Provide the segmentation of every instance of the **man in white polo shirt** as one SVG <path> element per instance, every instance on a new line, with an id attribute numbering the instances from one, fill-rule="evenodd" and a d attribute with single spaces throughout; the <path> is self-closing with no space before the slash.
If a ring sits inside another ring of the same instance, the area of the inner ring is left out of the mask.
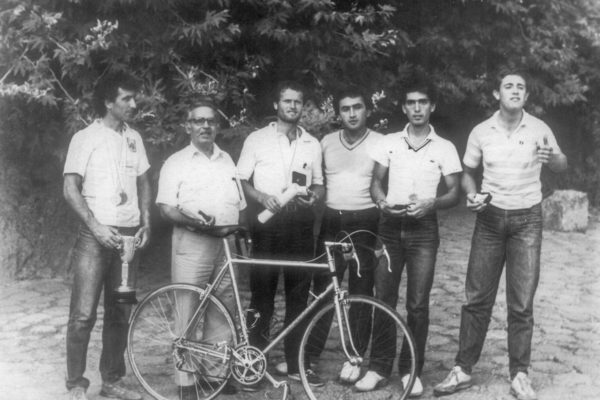
<path id="1" fill-rule="evenodd" d="M 213 143 L 218 132 L 220 121 L 217 108 L 211 101 L 200 101 L 191 106 L 185 124 L 185 130 L 190 136 L 191 144 L 168 158 L 161 169 L 158 192 L 156 201 L 163 217 L 174 225 L 172 236 L 171 282 L 204 285 L 209 283 L 225 260 L 222 239 L 202 232 L 208 226 L 238 224 L 241 210 L 245 208 L 245 203 L 237 177 L 236 168 L 230 156 Z M 228 376 L 228 371 L 208 362 L 203 367 L 207 377 L 179 372 L 177 384 L 182 395 L 196 395 L 195 384 L 206 387 L 210 391 L 221 385 L 224 377 Z M 215 343 L 231 340 L 223 326 L 228 324 L 220 315 L 209 308 L 207 312 L 207 319 L 202 332 L 203 339 Z M 215 293 L 235 316 L 235 300 L 230 276 L 226 274 Z M 180 299 L 180 326 L 185 327 L 193 310 L 194 300 L 190 299 Z M 234 386 L 227 384 L 223 393 L 232 394 L 237 391 Z"/>
<path id="2" fill-rule="evenodd" d="M 366 96 L 360 88 L 349 86 L 340 91 L 334 98 L 334 104 L 341 120 L 342 128 L 324 136 L 321 142 L 326 189 L 325 210 L 317 243 L 317 255 L 324 252 L 323 241 L 333 241 L 342 239 L 345 234 L 356 231 L 369 231 L 377 234 L 379 212 L 371 198 L 369 190 L 375 162 L 367 153 L 368 146 L 373 146 L 382 135 L 367 128 L 367 118 L 371 108 L 370 98 Z M 374 275 L 377 259 L 371 249 L 375 248 L 376 236 L 363 232 L 350 238 L 355 246 L 360 266 L 360 272 L 355 261 L 345 261 L 341 254 L 335 257 L 337 273 L 340 283 L 347 269 L 349 293 L 369 296 L 373 296 Z M 358 334 L 353 338 L 353 342 L 361 353 L 365 351 L 370 339 L 371 328 L 370 323 L 352 330 Z M 360 368 L 346 361 L 341 367 L 339 379 L 346 383 L 354 383 L 359 379 Z M 318 272 L 313 276 L 315 295 L 322 293 L 331 282 L 329 272 Z M 311 357 L 317 358 L 323 350 L 325 336 L 319 335 L 309 340 L 307 350 Z M 350 309 L 350 322 L 358 320 L 352 316 L 361 314 L 361 309 L 354 306 Z M 323 320 L 323 327 L 315 331 L 329 331 L 331 320 Z"/>
<path id="3" fill-rule="evenodd" d="M 424 362 L 425 349 L 429 323 L 429 298 L 434 276 L 434 271 L 439 239 L 436 210 L 454 206 L 458 202 L 461 167 L 457 152 L 453 144 L 437 135 L 434 129 L 429 123 L 430 115 L 435 109 L 436 96 L 435 88 L 429 83 L 416 81 L 404 90 L 402 109 L 409 121 L 403 131 L 383 137 L 371 151 L 371 155 L 376 162 L 371 187 L 371 195 L 381 211 L 379 233 L 387 247 L 391 258 L 391 273 L 383 263 L 378 266 L 375 275 L 376 297 L 396 309 L 400 279 L 405 265 L 407 272 L 407 292 L 406 297 L 407 323 L 416 341 L 417 377 L 411 392 L 412 397 L 420 396 L 424 391 L 420 378 Z M 366 375 L 356 383 L 357 390 L 371 390 L 385 383 L 391 372 L 394 360 L 390 359 L 388 363 L 372 364 Z M 384 354 L 395 354 L 395 343 L 380 343 L 376 333 L 384 333 L 386 326 L 376 318 L 373 323 L 373 357 Z M 407 385 L 409 379 L 408 370 L 410 363 L 406 343 L 403 343 L 399 361 L 399 370 L 403 385 Z M 445 182 L 447 191 L 438 197 L 437 191 L 441 178 Z M 387 196 L 383 188 L 383 179 L 389 171 L 389 179 Z"/>
<path id="4" fill-rule="evenodd" d="M 522 72 L 511 71 L 501 73 L 494 96 L 499 102 L 499 111 L 473 129 L 469 137 L 463 161 L 465 173 L 461 184 L 467 195 L 467 206 L 477 214 L 466 278 L 466 303 L 462 308 L 458 352 L 455 359 L 455 366 L 445 380 L 434 388 L 434 395 L 446 395 L 471 386 L 471 371 L 481 353 L 504 264 L 506 264 L 506 277 L 509 367 L 512 394 L 520 400 L 532 400 L 537 398 L 527 374 L 530 360 L 533 325 L 533 301 L 539 278 L 542 229 L 540 172 L 544 164 L 557 173 L 567 168 L 567 159 L 562 153 L 550 128 L 543 122 L 523 110 L 528 94 L 526 81 Z M 482 192 L 491 194 L 491 202 L 484 201 L 486 196 L 476 193 L 476 170 L 481 164 L 483 168 Z"/>
<path id="5" fill-rule="evenodd" d="M 132 306 L 117 303 L 114 292 L 121 282 L 121 262 L 118 250 L 121 245 L 121 235 L 135 235 L 139 240 L 139 249 L 147 245 L 150 233 L 150 210 L 151 193 L 147 171 L 149 166 L 143 143 L 139 134 L 125 123 L 133 117 L 136 105 L 134 98 L 140 86 L 137 80 L 124 73 L 109 74 L 97 84 L 94 94 L 95 108 L 101 118 L 74 135 L 70 144 L 64 168 L 64 197 L 72 209 L 76 212 L 82 223 L 72 256 L 71 266 L 74 276 L 67 333 L 67 385 L 71 399 L 83 400 L 90 381 L 83 376 L 86 366 L 86 356 L 91 332 L 96 320 L 96 310 L 101 292 L 104 286 L 104 317 L 100 371 L 103 381 L 101 395 L 125 399 L 141 399 L 140 394 L 124 388 L 120 380 L 125 374 L 124 352 L 127 342 L 128 319 Z M 137 254 L 129 266 L 133 272 L 138 259 Z"/>
<path id="6" fill-rule="evenodd" d="M 265 223 L 255 222 L 253 235 L 255 253 L 260 257 L 307 260 L 313 257 L 314 251 L 313 229 L 314 214 L 311 208 L 324 194 L 322 171 L 322 153 L 318 140 L 297 125 L 301 115 L 304 101 L 304 89 L 297 83 L 285 80 L 277 86 L 274 104 L 278 120 L 250 134 L 244 143 L 238 163 L 238 171 L 247 198 L 257 203 L 260 209 L 266 209 L 276 214 Z M 274 309 L 274 302 L 280 267 L 254 266 L 250 271 L 250 285 L 252 294 L 250 308 L 257 311 L 260 317 L 255 321 L 250 314 L 248 319 L 250 343 L 262 349 L 269 343 L 269 328 Z M 286 326 L 306 308 L 312 274 L 310 270 L 286 267 L 283 271 L 286 307 L 285 322 Z M 300 380 L 298 368 L 298 350 L 303 330 L 302 325 L 293 330 L 284 340 L 284 350 L 290 379 Z M 308 196 L 297 196 L 288 204 L 282 205 L 278 198 L 294 181 L 310 189 Z M 323 385 L 319 378 L 308 369 L 309 380 L 315 385 Z"/>

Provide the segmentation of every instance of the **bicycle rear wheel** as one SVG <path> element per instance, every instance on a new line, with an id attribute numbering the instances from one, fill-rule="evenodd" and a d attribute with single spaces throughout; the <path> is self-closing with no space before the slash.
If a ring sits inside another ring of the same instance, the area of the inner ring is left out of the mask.
<path id="1" fill-rule="evenodd" d="M 349 296 L 341 301 L 341 325 L 336 315 L 333 303 L 324 306 L 310 321 L 301 342 L 299 352 L 300 375 L 304 389 L 310 400 L 341 400 L 364 399 L 366 394 L 356 391 L 353 384 L 340 381 L 340 373 L 344 364 L 352 359 L 360 369 L 360 378 L 370 369 L 375 369 L 383 375 L 389 375 L 388 384 L 367 397 L 372 398 L 390 398 L 403 400 L 407 398 L 415 378 L 416 360 L 414 339 L 402 318 L 390 307 L 376 299 L 364 296 Z M 312 369 L 326 384 L 321 387 L 314 387 L 308 384 L 305 369 Z M 411 375 L 407 387 L 403 387 L 401 380 L 396 368 L 402 369 L 401 375 Z"/>
<path id="2" fill-rule="evenodd" d="M 158 289 L 146 297 L 135 310 L 131 318 L 129 330 L 127 351 L 133 372 L 141 384 L 151 395 L 160 400 L 192 399 L 205 400 L 214 398 L 224 386 L 230 374 L 230 349 L 237 344 L 235 325 L 227 309 L 217 297 L 210 296 L 201 311 L 194 317 L 195 312 L 205 296 L 206 291 L 200 287 L 184 284 L 171 284 Z M 182 334 L 189 323 L 185 336 Z"/>

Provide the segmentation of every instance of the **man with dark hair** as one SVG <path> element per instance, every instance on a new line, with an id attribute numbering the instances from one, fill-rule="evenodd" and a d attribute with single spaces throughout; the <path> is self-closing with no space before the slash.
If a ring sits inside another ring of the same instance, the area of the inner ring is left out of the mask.
<path id="1" fill-rule="evenodd" d="M 238 171 L 247 198 L 275 215 L 264 223 L 255 223 L 253 235 L 255 252 L 259 257 L 274 258 L 292 258 L 300 260 L 307 260 L 313 257 L 314 249 L 313 231 L 314 217 L 312 207 L 324 194 L 321 166 L 321 150 L 318 140 L 297 125 L 302 113 L 304 98 L 304 90 L 298 83 L 286 81 L 279 84 L 273 106 L 277 113 L 277 121 L 250 134 L 245 140 L 238 164 Z M 269 343 L 269 327 L 274 309 L 274 302 L 280 267 L 254 266 L 250 271 L 250 286 L 252 294 L 250 308 L 258 313 L 258 320 L 249 315 L 250 343 L 262 349 Z M 306 308 L 312 274 L 310 270 L 288 267 L 283 270 L 286 306 L 285 325 L 287 325 Z M 284 339 L 284 350 L 290 379 L 300 380 L 298 368 L 298 350 L 304 326 L 298 326 Z M 280 199 L 283 192 L 295 184 L 309 188 L 307 196 L 297 195 L 288 204 L 282 204 Z M 310 370 L 306 370 L 308 378 L 313 385 L 322 385 L 322 381 Z"/>
<path id="2" fill-rule="evenodd" d="M 376 297 L 396 309 L 400 279 L 405 265 L 407 272 L 407 292 L 406 297 L 407 323 L 416 341 L 417 376 L 410 395 L 415 398 L 424 392 L 420 377 L 423 368 L 429 321 L 429 297 L 432 286 L 439 239 L 436 210 L 454 206 L 458 202 L 461 167 L 457 152 L 453 144 L 437 135 L 429 120 L 435 109 L 435 88 L 429 83 L 417 82 L 405 88 L 402 109 L 409 121 L 403 131 L 384 136 L 371 151 L 371 156 L 376 161 L 371 186 L 371 195 L 381 212 L 379 227 L 379 233 L 389 252 L 391 261 L 391 273 L 384 264 L 379 265 L 375 273 L 375 285 Z M 371 390 L 385 383 L 391 372 L 394 360 L 372 366 L 364 377 L 356 383 L 357 390 Z M 385 324 L 376 317 L 374 321 L 373 354 L 394 354 L 395 343 L 382 344 L 377 339 L 376 332 L 384 330 Z M 408 385 L 410 361 L 407 343 L 403 343 L 399 361 L 399 370 L 403 385 Z M 447 187 L 447 192 L 437 197 L 437 189 L 442 177 Z M 388 192 L 384 192 L 383 180 L 389 171 Z"/>
<path id="3" fill-rule="evenodd" d="M 317 254 L 324 253 L 323 242 L 343 239 L 345 233 L 357 231 L 369 231 L 377 234 L 379 212 L 372 200 L 369 191 L 374 166 L 374 162 L 367 153 L 367 147 L 375 144 L 383 135 L 367 128 L 367 118 L 371 110 L 370 98 L 365 95 L 360 88 L 349 86 L 338 92 L 334 98 L 334 106 L 341 120 L 342 128 L 324 136 L 321 142 L 326 189 L 325 210 L 317 243 Z M 374 273 L 377 261 L 373 251 L 376 239 L 373 235 L 362 232 L 350 238 L 354 244 L 359 262 L 353 261 L 346 261 L 339 255 L 335 257 L 338 279 L 342 280 L 346 270 L 348 270 L 349 293 L 369 296 L 373 296 Z M 360 366 L 355 366 L 346 361 L 341 367 L 339 381 L 353 384 L 358 380 L 360 373 Z M 353 332 L 359 332 L 353 341 L 361 353 L 365 351 L 370 339 L 370 326 L 354 327 Z M 322 293 L 331 281 L 329 272 L 314 272 L 314 291 L 316 295 Z M 315 358 L 319 356 L 323 349 L 325 337 L 311 337 L 308 343 L 307 351 Z M 354 317 L 364 311 L 354 305 L 350 310 L 349 318 L 351 323 L 358 319 Z M 324 320 L 322 328 L 316 330 L 321 332 L 330 330 L 331 319 Z"/>
<path id="4" fill-rule="evenodd" d="M 461 183 L 467 198 L 467 207 L 477 213 L 465 285 L 466 303 L 462 308 L 458 350 L 454 367 L 444 381 L 434 387 L 434 394 L 438 396 L 449 394 L 471 386 L 471 371 L 480 356 L 490 320 L 502 271 L 506 263 L 506 302 L 507 306 L 509 367 L 512 394 L 519 400 L 533 400 L 537 398 L 527 374 L 530 361 L 533 326 L 533 299 L 539 281 L 542 228 L 541 202 L 542 198 L 540 176 L 542 166 L 547 165 L 554 173 L 567 169 L 567 159 L 562 153 L 550 128 L 544 122 L 523 111 L 529 94 L 523 73 L 516 71 L 505 71 L 501 73 L 500 85 L 492 92 L 499 104 L 499 109 L 493 116 L 476 126 L 470 134 L 463 160 L 465 172 Z M 482 194 L 476 192 L 476 168 L 483 166 Z"/>
<path id="5" fill-rule="evenodd" d="M 214 143 L 220 127 L 218 110 L 212 102 L 202 101 L 190 106 L 184 128 L 190 137 L 190 145 L 169 157 L 161 169 L 156 202 L 163 217 L 174 225 L 172 237 L 171 280 L 175 283 L 186 283 L 203 286 L 210 283 L 225 260 L 222 239 L 202 232 L 209 225 L 230 225 L 239 223 L 241 210 L 246 207 L 234 164 L 230 156 Z M 176 376 L 182 397 L 196 398 L 197 385 L 212 390 L 220 385 L 229 372 L 208 359 L 206 363 L 199 362 L 206 376 L 195 375 L 178 371 Z M 228 325 L 220 313 L 214 311 L 210 305 L 207 311 L 207 319 L 202 329 L 202 338 L 210 343 L 233 342 L 227 330 L 222 327 Z M 235 316 L 235 300 L 230 276 L 226 274 L 215 293 Z M 183 330 L 193 313 L 195 301 L 191 298 L 180 298 L 178 327 Z M 223 393 L 232 394 L 237 391 L 234 385 L 226 384 Z"/>
<path id="6" fill-rule="evenodd" d="M 114 291 L 121 282 L 121 263 L 118 250 L 122 245 L 121 235 L 134 235 L 139 241 L 138 249 L 146 246 L 150 236 L 150 210 L 151 192 L 147 171 L 149 166 L 141 136 L 125 122 L 132 119 L 136 104 L 134 98 L 139 85 L 132 76 L 124 74 L 110 74 L 97 84 L 94 95 L 101 118 L 74 135 L 70 144 L 64 168 L 64 197 L 82 222 L 74 249 L 70 267 L 74 275 L 67 335 L 67 385 L 71 399 L 83 400 L 90 381 L 84 377 L 90 335 L 96 320 L 96 310 L 101 292 L 104 286 L 104 319 L 100 368 L 103 381 L 101 395 L 125 399 L 141 399 L 140 394 L 124 388 L 120 380 L 125 374 L 124 352 L 127 340 L 128 321 L 131 305 L 117 304 Z M 137 254 L 129 266 L 134 272 L 138 259 Z"/>

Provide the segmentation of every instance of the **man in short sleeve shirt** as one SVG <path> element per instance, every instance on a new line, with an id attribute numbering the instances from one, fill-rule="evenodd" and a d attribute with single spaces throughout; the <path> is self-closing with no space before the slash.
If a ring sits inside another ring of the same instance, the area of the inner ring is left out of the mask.
<path id="1" fill-rule="evenodd" d="M 212 281 L 225 260 L 222 238 L 202 232 L 212 225 L 238 225 L 241 210 L 246 207 L 234 164 L 230 156 L 216 145 L 214 141 L 219 129 L 219 115 L 216 106 L 208 100 L 194 104 L 188 113 L 185 128 L 190 137 L 190 144 L 167 159 L 161 170 L 156 201 L 163 217 L 174 225 L 172 236 L 171 278 L 173 283 L 186 283 L 203 286 Z M 204 386 L 210 391 L 220 385 L 229 372 L 209 357 L 202 366 L 206 376 L 177 372 L 177 383 L 182 394 L 196 392 L 196 385 Z M 202 338 L 210 343 L 231 342 L 226 322 L 218 311 L 209 306 L 202 332 Z M 214 293 L 235 316 L 235 299 L 230 275 L 226 274 Z M 192 298 L 180 298 L 179 326 L 182 330 L 187 324 L 196 304 Z M 232 394 L 236 391 L 234 386 L 227 384 L 223 393 Z M 233 238 L 230 246 L 234 247 Z"/>
<path id="2" fill-rule="evenodd" d="M 74 276 L 67 333 L 67 385 L 71 399 L 83 400 L 90 381 L 83 376 L 86 366 L 86 356 L 91 332 L 96 320 L 96 310 L 101 292 L 104 286 L 104 319 L 100 368 L 103 381 L 101 395 L 126 399 L 142 399 L 139 394 L 125 388 L 119 380 L 125 375 L 124 352 L 127 342 L 128 319 L 132 306 L 117 303 L 114 292 L 121 282 L 121 263 L 118 250 L 121 245 L 121 235 L 134 235 L 139 241 L 139 249 L 147 245 L 150 233 L 150 188 L 147 172 L 149 166 L 143 143 L 139 134 L 125 123 L 132 118 L 136 106 L 134 97 L 140 86 L 136 80 L 128 75 L 119 73 L 108 75 L 97 84 L 94 95 L 96 110 L 103 117 L 74 135 L 70 144 L 64 169 L 64 196 L 71 208 L 76 212 L 82 223 L 73 253 L 71 266 Z M 131 271 L 135 271 L 138 256 L 130 264 Z"/>
<path id="3" fill-rule="evenodd" d="M 322 153 L 318 140 L 297 125 L 301 115 L 304 99 L 304 89 L 295 82 L 286 81 L 278 84 L 274 105 L 277 115 L 277 121 L 249 135 L 244 143 L 238 163 L 238 171 L 247 198 L 259 204 L 259 208 L 268 210 L 275 214 L 266 224 L 256 222 L 253 234 L 255 252 L 259 257 L 277 258 L 312 259 L 314 252 L 313 227 L 315 214 L 311 208 L 324 194 L 321 164 Z M 248 319 L 251 344 L 263 349 L 269 342 L 269 327 L 274 309 L 274 301 L 280 268 L 267 266 L 253 266 L 250 272 L 250 285 L 252 294 L 250 308 L 260 314 L 257 321 L 250 315 Z M 286 307 L 285 322 L 286 326 L 306 308 L 312 275 L 311 271 L 301 268 L 283 268 Z M 302 325 L 292 331 L 284 341 L 284 351 L 290 378 L 299 380 L 298 361 L 298 350 L 303 330 Z M 297 196 L 290 202 L 284 205 L 277 198 L 291 185 L 294 180 L 310 189 L 308 196 Z M 323 385 L 309 369 L 307 373 L 315 385 Z"/>
<path id="4" fill-rule="evenodd" d="M 377 142 L 383 135 L 367 128 L 367 118 L 371 110 L 370 98 L 366 96 L 360 88 L 349 86 L 338 93 L 333 100 L 341 121 L 342 128 L 326 135 L 321 141 L 326 192 L 325 202 L 326 206 L 317 243 L 317 254 L 323 254 L 325 250 L 323 245 L 324 241 L 343 240 L 346 234 L 357 231 L 361 231 L 350 238 L 355 247 L 358 264 L 355 260 L 345 261 L 341 254 L 334 254 L 338 278 L 340 282 L 348 269 L 348 289 L 350 294 L 373 296 L 374 274 L 377 261 L 373 251 L 376 246 L 376 236 L 367 232 L 377 233 L 379 211 L 370 197 L 370 185 L 375 161 L 367 154 L 367 148 Z M 361 355 L 365 352 L 371 338 L 371 324 L 366 324 L 351 330 L 357 334 L 353 341 Z M 345 362 L 340 368 L 339 378 L 342 382 L 353 384 L 358 380 L 360 373 L 360 366 Z M 316 271 L 314 275 L 314 292 L 317 296 L 324 291 L 331 282 L 330 271 Z M 316 335 L 307 343 L 307 352 L 316 358 L 321 354 L 324 344 L 324 335 Z M 355 305 L 350 308 L 349 320 L 352 324 L 364 310 Z M 330 329 L 331 319 L 322 319 L 323 324 L 317 331 L 326 332 Z"/>
<path id="5" fill-rule="evenodd" d="M 420 377 L 424 363 L 425 349 L 429 323 L 429 298 L 434 276 L 434 271 L 439 239 L 436 210 L 454 206 L 458 202 L 461 167 L 459 157 L 453 144 L 437 135 L 429 120 L 431 114 L 435 109 L 435 88 L 425 82 L 415 82 L 404 91 L 402 108 L 409 121 L 404 131 L 384 136 L 371 151 L 371 155 L 376 162 L 371 188 L 371 195 L 381 211 L 379 234 L 389 250 L 391 261 L 391 273 L 385 264 L 380 263 L 375 274 L 376 297 L 396 309 L 400 279 L 405 265 L 407 272 L 407 292 L 406 297 L 407 323 L 416 341 L 417 377 L 410 396 L 419 396 L 424 392 Z M 384 382 L 392 371 L 393 358 L 388 363 L 372 364 L 365 377 L 356 383 L 358 390 L 371 390 Z M 375 332 L 383 330 L 377 317 L 374 321 L 373 354 L 394 354 L 395 343 L 381 344 Z M 400 355 L 399 370 L 403 385 L 408 385 L 410 362 L 407 346 L 404 342 Z M 442 178 L 448 190 L 438 198 L 437 189 Z M 383 191 L 383 178 L 389 172 L 388 194 Z"/>
<path id="6" fill-rule="evenodd" d="M 466 278 L 466 303 L 462 308 L 458 351 L 455 361 L 455 366 L 445 380 L 434 388 L 435 395 L 445 395 L 471 386 L 471 369 L 479 359 L 488 327 L 502 271 L 506 263 L 506 277 L 509 367 L 512 394 L 520 400 L 534 400 L 536 396 L 527 374 L 530 360 L 533 325 L 533 301 L 539 278 L 542 229 L 540 172 L 544 164 L 557 173 L 567 168 L 567 159 L 562 153 L 550 128 L 542 121 L 525 112 L 523 108 L 528 96 L 526 82 L 523 73 L 512 71 L 501 74 L 494 96 L 499 102 L 499 111 L 473 129 L 469 137 L 463 161 L 465 168 L 462 185 L 467 197 L 467 206 L 477 214 Z M 477 193 L 475 177 L 478 166 L 483 166 L 483 179 L 481 190 L 492 197 Z"/>

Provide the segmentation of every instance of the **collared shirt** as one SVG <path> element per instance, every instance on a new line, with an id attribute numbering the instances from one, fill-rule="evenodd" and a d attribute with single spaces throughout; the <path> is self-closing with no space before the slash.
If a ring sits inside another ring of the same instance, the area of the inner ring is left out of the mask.
<path id="1" fill-rule="evenodd" d="M 441 177 L 461 172 L 462 168 L 455 146 L 449 141 L 437 135 L 434 129 L 430 124 L 430 131 L 422 145 L 418 148 L 412 148 L 408 141 L 408 124 L 403 131 L 386 135 L 379 140 L 376 146 L 369 149 L 370 156 L 382 165 L 389 168 L 389 180 L 386 201 L 390 204 L 407 204 L 416 199 L 436 198 L 437 188 Z"/>
<path id="2" fill-rule="evenodd" d="M 82 195 L 95 218 L 102 224 L 123 227 L 133 227 L 139 225 L 140 214 L 137 193 L 137 178 L 148 170 L 149 166 L 143 142 L 138 132 L 126 125 L 122 134 L 104 125 L 101 120 L 97 120 L 84 129 L 78 132 L 72 137 L 69 147 L 64 168 L 64 174 L 79 174 L 82 178 Z"/>
<path id="3" fill-rule="evenodd" d="M 280 195 L 292 182 L 293 173 L 304 175 L 307 187 L 312 184 L 323 185 L 323 179 L 321 167 L 322 163 L 322 153 L 319 141 L 299 126 L 300 134 L 291 143 L 286 135 L 277 131 L 277 123 L 271 123 L 266 127 L 251 133 L 245 140 L 237 166 L 240 179 L 247 180 L 253 177 L 254 188 L 269 195 Z"/>
<path id="4" fill-rule="evenodd" d="M 537 159 L 537 145 L 542 146 L 545 138 L 555 153 L 559 153 L 560 149 L 550 128 L 541 120 L 525 112 L 519 125 L 515 131 L 511 133 L 506 132 L 499 124 L 497 111 L 493 116 L 474 127 L 468 139 L 466 151 L 463 160 L 466 167 L 475 168 L 483 163 L 483 178 L 481 191 L 491 193 L 492 197 L 491 204 L 506 210 L 528 208 L 540 202 L 542 198 L 540 176 L 542 165 Z"/>
<path id="5" fill-rule="evenodd" d="M 164 204 L 181 209 L 185 215 L 197 215 L 199 211 L 215 217 L 215 225 L 237 224 L 239 219 L 239 211 L 245 207 L 245 201 L 237 177 L 235 165 L 230 156 L 215 144 L 212 156 L 208 157 L 191 144 L 171 156 L 165 161 L 160 173 L 156 203 Z"/>
<path id="6" fill-rule="evenodd" d="M 368 208 L 375 207 L 370 195 L 370 185 L 375 162 L 367 153 L 367 147 L 374 146 L 383 135 L 373 131 L 367 130 L 365 136 L 356 143 L 350 144 L 345 141 L 342 129 L 324 136 L 321 142 L 323 154 L 323 164 L 326 186 L 326 205 L 330 208 L 337 210 L 363 210 Z"/>

